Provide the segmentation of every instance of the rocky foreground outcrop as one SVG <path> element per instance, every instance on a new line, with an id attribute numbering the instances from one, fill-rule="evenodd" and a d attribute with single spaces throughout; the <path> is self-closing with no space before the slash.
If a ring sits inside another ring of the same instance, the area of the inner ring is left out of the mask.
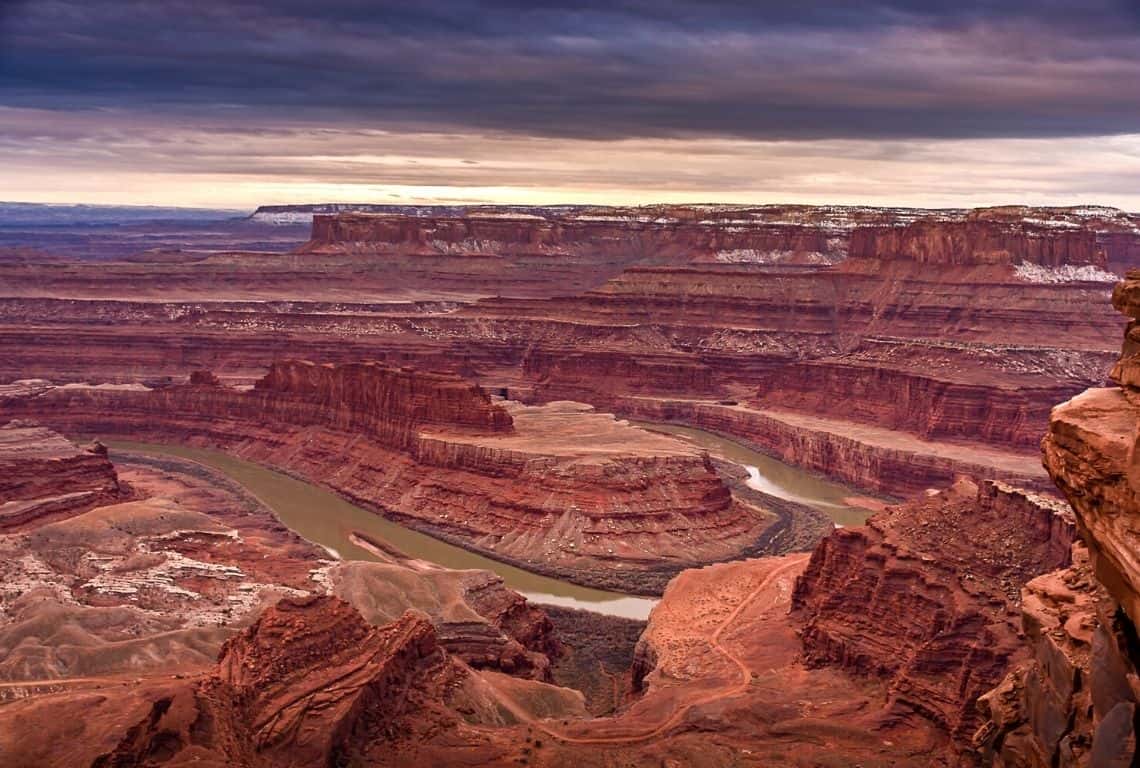
<path id="1" fill-rule="evenodd" d="M 482 726 L 503 727 L 516 722 L 511 711 L 575 718 L 584 714 L 580 694 L 540 683 L 482 677 L 446 653 L 427 617 L 410 611 L 385 626 L 370 625 L 352 606 L 332 596 L 289 597 L 264 611 L 254 624 L 225 643 L 214 669 L 184 676 L 141 679 L 115 696 L 79 690 L 9 704 L 0 730 L 0 743 L 12 765 L 106 768 L 166 764 L 190 764 L 263 768 L 356 765 L 417 765 L 418 742 L 435 732 Z M 468 742 L 463 749 L 473 764 L 502 764 L 519 752 L 519 744 L 505 733 L 503 738 Z M 60 719 L 75 718 L 86 739 L 60 739 Z M 439 751 L 426 764 L 439 764 Z"/>
<path id="2" fill-rule="evenodd" d="M 436 375 L 372 364 L 323 366 L 297 361 L 278 363 L 250 390 L 234 389 L 200 376 L 191 383 L 148 390 L 72 386 L 0 398 L 0 413 L 32 415 L 72 432 L 110 434 L 213 446 L 321 483 L 413 526 L 504 559 L 587 583 L 648 592 L 658 591 L 677 569 L 697 563 L 729 558 L 751 550 L 774 517 L 733 497 L 707 455 L 676 439 L 640 430 L 581 404 L 555 403 L 540 407 L 493 404 L 484 392 L 451 375 Z"/>
<path id="3" fill-rule="evenodd" d="M 1111 375 L 1120 387 L 1089 390 L 1054 408 L 1043 446 L 1045 467 L 1074 508 L 1078 530 L 1087 550 L 1072 567 L 1034 580 L 1023 591 L 1022 621 L 1030 653 L 1028 660 L 982 701 L 990 720 L 975 737 L 988 762 L 1001 767 L 1133 766 L 1137 759 L 1137 714 L 1140 703 L 1140 652 L 1136 628 L 1140 622 L 1140 459 L 1140 382 L 1136 378 L 1137 353 L 1136 328 L 1140 321 L 1140 272 L 1133 271 L 1114 289 L 1113 305 L 1130 318 L 1121 357 Z"/>
<path id="4" fill-rule="evenodd" d="M 1076 532 L 1072 517 L 1063 503 L 990 481 L 977 485 L 964 479 L 950 489 L 891 508 L 871 518 L 865 527 L 838 530 L 818 545 L 805 572 L 797 582 L 793 602 L 803 621 L 802 640 L 806 659 L 813 665 L 834 665 L 887 682 L 892 715 L 905 723 L 926 719 L 950 734 L 960 750 L 968 744 L 980 721 L 975 706 L 976 698 L 994 686 L 1013 664 L 1026 655 L 1016 629 L 1018 590 L 1034 576 L 1068 565 Z"/>

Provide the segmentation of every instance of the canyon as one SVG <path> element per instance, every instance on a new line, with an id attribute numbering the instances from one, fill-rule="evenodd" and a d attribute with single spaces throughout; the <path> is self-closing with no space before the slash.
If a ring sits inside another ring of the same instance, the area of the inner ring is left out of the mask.
<path id="1" fill-rule="evenodd" d="M 2 413 L 38 419 L 65 431 L 224 447 L 232 453 L 323 483 L 352 500 L 376 507 L 389 517 L 498 558 L 589 585 L 654 593 L 679 569 L 705 561 L 732 558 L 755 548 L 776 515 L 733 495 L 706 455 L 670 437 L 642 430 L 576 403 L 553 403 L 542 406 L 494 404 L 482 390 L 453 375 L 424 373 L 372 364 L 319 365 L 296 361 L 276 363 L 249 391 L 223 386 L 212 374 L 197 372 L 184 384 L 159 388 L 33 387 L 0 398 Z"/>
<path id="2" fill-rule="evenodd" d="M 29 252 L 0 259 L 0 674 L 0 753 L 19 765 L 300 764 L 1054 766 L 1129 765 L 1135 751 L 1136 633 L 1140 604 L 1132 462 L 1137 427 L 1140 219 L 1109 208 L 999 208 L 968 211 L 791 206 L 647 206 L 268 208 L 241 226 L 295 228 L 311 219 L 310 237 L 287 252 L 216 250 L 50 256 Z M 214 450 L 329 490 L 374 514 L 524 570 L 630 595 L 660 596 L 646 623 L 538 604 L 487 570 L 461 570 L 411 557 L 381 536 L 348 530 L 349 556 L 304 539 L 236 479 L 192 459 L 133 450 L 126 440 Z M 756 467 L 684 436 L 690 427 L 844 485 L 844 519 L 755 480 Z M 1120 352 L 1120 322 L 1112 306 L 1132 319 Z"/>
<path id="3" fill-rule="evenodd" d="M 273 361 L 296 358 L 340 364 L 368 360 L 460 374 L 493 393 L 531 404 L 573 399 L 625 417 L 667 413 L 696 427 L 693 414 L 733 400 L 740 409 L 716 412 L 717 431 L 868 490 L 898 496 L 951 483 L 957 474 L 978 474 L 977 449 L 1000 478 L 1044 489 L 1050 484 L 1034 457 L 1051 405 L 1099 383 L 1114 357 L 1116 322 L 1106 298 L 1140 237 L 1134 216 L 1110 209 L 983 209 L 968 211 L 818 207 L 653 206 L 642 209 L 484 207 L 314 213 L 310 239 L 289 253 L 230 251 L 127 254 L 118 259 L 28 258 L 0 261 L 0 378 L 100 383 L 174 382 L 199 368 L 231 384 L 252 384 Z M 922 472 L 897 472 L 902 462 L 926 465 Z"/>

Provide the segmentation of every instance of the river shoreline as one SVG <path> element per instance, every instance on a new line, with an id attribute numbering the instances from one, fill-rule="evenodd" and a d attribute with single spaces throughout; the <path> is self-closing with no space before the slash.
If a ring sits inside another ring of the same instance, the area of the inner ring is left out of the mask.
<path id="1" fill-rule="evenodd" d="M 498 572 L 510 586 L 537 603 L 557 605 L 629 618 L 644 619 L 671 579 L 683 570 L 729 561 L 809 549 L 832 528 L 817 508 L 760 491 L 747 482 L 756 467 L 728 459 L 721 463 L 722 475 L 738 497 L 770 512 L 775 519 L 753 545 L 734 556 L 715 560 L 661 564 L 645 570 L 620 570 L 620 563 L 610 569 L 565 567 L 511 557 L 476 545 L 448 529 L 417 518 L 400 515 L 358 496 L 317 483 L 287 469 L 238 459 L 220 448 L 205 448 L 175 443 L 143 443 L 111 440 L 114 449 L 169 456 L 196 463 L 242 486 L 242 482 L 215 463 L 196 461 L 188 452 L 214 456 L 274 473 L 330 494 L 342 501 L 402 529 L 420 534 L 489 561 L 484 564 L 464 567 L 480 567 Z M 547 590 L 529 588 L 494 564 L 499 564 L 526 574 L 551 580 L 560 586 Z M 383 535 L 366 531 L 351 531 L 381 550 L 404 551 Z M 562 595 L 568 585 L 600 593 L 579 597 Z M 327 542 L 317 541 L 318 545 L 350 559 L 360 559 L 359 553 L 341 553 Z M 616 612 L 605 609 L 605 603 L 626 603 Z M 667 425 L 637 424 L 648 429 L 664 425 L 664 432 L 672 434 Z M 716 433 L 707 433 L 712 436 L 749 448 Z M 269 508 L 274 508 L 254 493 L 253 497 Z M 360 548 L 360 543 L 349 540 L 350 546 Z M 456 567 L 444 561 L 444 567 Z"/>
<path id="2" fill-rule="evenodd" d="M 110 438 L 104 440 L 114 454 L 154 457 L 191 464 L 231 485 L 237 485 L 250 497 L 274 513 L 274 519 L 306 540 L 342 559 L 370 559 L 374 557 L 345 557 L 348 547 L 335 547 L 302 534 L 281 517 L 274 505 L 258 495 L 222 468 L 179 452 L 190 452 L 223 457 L 229 461 L 253 466 L 263 471 L 280 475 L 335 497 L 342 502 L 356 507 L 371 516 L 462 550 L 472 556 L 494 562 L 481 565 L 460 565 L 437 563 L 443 566 L 461 569 L 472 567 L 495 571 L 514 589 L 538 604 L 550 604 L 624 618 L 644 620 L 667 583 L 682 567 L 658 574 L 651 574 L 651 583 L 659 586 L 659 591 L 608 590 L 605 585 L 627 587 L 629 573 L 618 572 L 615 578 L 596 578 L 593 583 L 584 583 L 582 572 L 537 565 L 504 557 L 492 557 L 454 535 L 418 521 L 406 521 L 397 515 L 393 515 L 364 500 L 311 481 L 304 477 L 277 467 L 236 459 L 223 450 L 172 443 L 143 443 Z M 495 566 L 496 562 L 530 575 L 558 582 L 564 590 L 572 587 L 579 596 L 573 597 L 540 591 L 527 585 L 516 583 Z M 404 552 L 397 546 L 386 542 L 381 548 Z M 362 531 L 347 531 L 358 535 Z"/>

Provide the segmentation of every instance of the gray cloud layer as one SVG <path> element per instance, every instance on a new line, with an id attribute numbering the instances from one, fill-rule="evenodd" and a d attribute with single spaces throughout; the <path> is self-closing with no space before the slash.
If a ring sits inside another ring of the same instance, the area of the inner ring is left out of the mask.
<path id="1" fill-rule="evenodd" d="M 33 0 L 0 2 L 0 106 L 62 110 L 146 110 L 182 120 L 277 122 L 301 119 L 325 123 L 496 132 L 595 139 L 714 136 L 765 139 L 955 138 L 1081 136 L 1140 132 L 1140 4 L 1123 0 L 940 3 L 915 0 L 766 2 L 743 0 L 618 0 L 571 3 L 559 0 L 445 0 L 417 3 L 364 0 Z"/>

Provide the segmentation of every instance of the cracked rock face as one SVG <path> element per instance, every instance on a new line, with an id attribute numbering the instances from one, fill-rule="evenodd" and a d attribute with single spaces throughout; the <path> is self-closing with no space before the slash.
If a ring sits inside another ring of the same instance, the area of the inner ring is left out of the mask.
<path id="1" fill-rule="evenodd" d="M 1054 408 L 1042 446 L 1045 468 L 1072 505 L 1082 544 L 1071 568 L 1034 579 L 1023 591 L 1022 624 L 1031 654 L 1026 663 L 981 701 L 988 720 L 974 737 L 984 758 L 996 766 L 1128 766 L 1136 763 L 1136 708 L 1140 701 L 1139 652 L 1136 628 L 1140 613 L 1140 458 L 1140 382 L 1136 377 L 1136 326 L 1140 316 L 1140 272 L 1131 271 L 1113 292 L 1113 305 L 1130 318 L 1121 357 L 1111 375 L 1120 387 L 1091 389 Z"/>
<path id="2" fill-rule="evenodd" d="M 803 619 L 802 642 L 808 664 L 840 666 L 863 676 L 887 681 L 893 716 L 903 721 L 929 720 L 950 734 L 961 749 L 979 724 L 974 700 L 999 681 L 1009 667 L 1025 655 L 1014 627 L 1019 589 L 1033 576 L 1067 564 L 1075 534 L 1071 515 L 1061 502 L 990 481 L 979 485 L 964 479 L 948 490 L 887 509 L 871 518 L 865 527 L 838 530 L 820 544 L 795 589 L 794 604 Z"/>

